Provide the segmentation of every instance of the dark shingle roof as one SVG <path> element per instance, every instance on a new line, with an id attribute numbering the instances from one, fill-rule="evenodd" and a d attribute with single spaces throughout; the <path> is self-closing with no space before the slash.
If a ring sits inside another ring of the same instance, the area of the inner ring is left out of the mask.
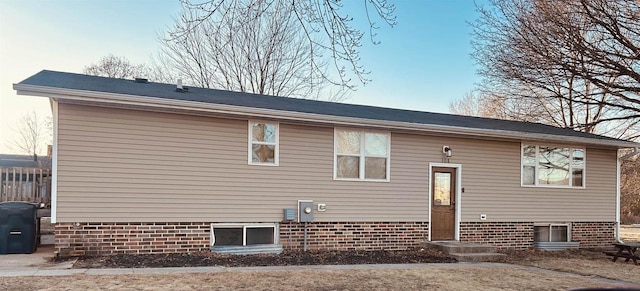
<path id="1" fill-rule="evenodd" d="M 229 91 L 189 87 L 188 93 L 176 92 L 174 84 L 148 83 L 137 83 L 132 80 L 109 78 L 44 70 L 19 83 L 19 85 L 32 85 L 48 87 L 142 96 L 236 106 L 318 114 L 332 116 L 361 118 L 386 121 L 404 122 L 431 125 L 440 125 L 475 129 L 496 130 L 575 137 L 603 140 L 620 141 L 620 140 L 603 136 L 578 132 L 571 129 L 561 128 L 535 123 L 513 121 L 426 112 L 359 105 L 280 97 Z"/>

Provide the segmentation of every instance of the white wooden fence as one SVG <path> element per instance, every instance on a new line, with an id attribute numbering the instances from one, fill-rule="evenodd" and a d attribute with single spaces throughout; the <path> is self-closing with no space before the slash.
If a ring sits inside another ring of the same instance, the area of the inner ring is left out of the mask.
<path id="1" fill-rule="evenodd" d="M 5 167 L 0 167 L 0 186 L 0 202 L 11 201 L 22 201 L 38 203 L 43 203 L 49 207 L 51 200 L 50 194 L 51 192 L 51 170 L 42 168 Z"/>

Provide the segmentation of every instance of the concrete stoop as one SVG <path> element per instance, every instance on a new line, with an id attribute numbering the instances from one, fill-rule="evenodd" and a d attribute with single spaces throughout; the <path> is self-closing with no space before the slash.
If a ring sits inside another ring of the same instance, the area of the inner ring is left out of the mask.
<path id="1" fill-rule="evenodd" d="M 434 247 L 448 254 L 460 262 L 491 262 L 496 261 L 505 256 L 505 254 L 497 253 L 496 247 L 490 245 L 473 243 L 462 243 L 455 241 L 441 241 L 437 242 L 426 242 L 425 245 Z"/>

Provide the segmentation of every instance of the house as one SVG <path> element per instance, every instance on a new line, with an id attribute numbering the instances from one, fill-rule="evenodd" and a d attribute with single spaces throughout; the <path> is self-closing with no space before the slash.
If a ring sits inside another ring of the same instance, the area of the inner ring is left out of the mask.
<path id="1" fill-rule="evenodd" d="M 47 97 L 51 100 L 54 119 L 52 218 L 56 225 L 56 248 L 60 255 L 124 253 L 190 252 L 233 246 L 249 249 L 256 246 L 275 246 L 287 249 L 405 249 L 426 241 L 451 240 L 492 244 L 502 248 L 529 248 L 540 242 L 572 242 L 584 247 L 606 246 L 615 240 L 619 217 L 619 149 L 640 147 L 637 143 L 539 124 L 269 96 L 153 83 L 143 79 L 125 80 L 50 71 L 42 71 L 13 86 L 19 94 Z"/>

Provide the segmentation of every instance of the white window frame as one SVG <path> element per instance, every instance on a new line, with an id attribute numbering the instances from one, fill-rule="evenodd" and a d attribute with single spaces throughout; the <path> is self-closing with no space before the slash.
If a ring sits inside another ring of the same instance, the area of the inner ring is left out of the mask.
<path id="1" fill-rule="evenodd" d="M 334 155 L 333 178 L 334 180 L 345 181 L 358 181 L 381 182 L 390 182 L 390 171 L 391 165 L 390 161 L 391 143 L 391 132 L 385 131 L 367 130 L 363 130 L 348 128 L 334 128 Z M 337 132 L 341 130 L 348 131 L 360 132 L 360 151 L 358 155 L 354 154 L 338 154 L 338 137 Z M 337 159 L 338 155 L 359 157 L 360 162 L 359 165 L 359 178 L 342 178 L 337 176 L 337 167 L 338 161 Z M 365 134 L 367 133 L 383 134 L 387 135 L 387 152 L 386 156 L 370 155 L 365 155 Z M 382 158 L 386 158 L 386 179 L 365 179 L 365 157 Z"/>
<path id="2" fill-rule="evenodd" d="M 544 242 L 555 243 L 552 241 L 553 239 L 552 237 L 553 229 L 551 228 L 560 226 L 561 227 L 563 226 L 567 228 L 567 241 L 565 242 L 572 242 L 572 238 L 571 234 L 572 234 L 571 228 L 571 224 L 569 223 L 535 223 L 534 226 L 534 230 L 535 232 L 535 227 L 547 227 L 549 228 L 548 241 L 534 241 L 534 243 L 537 242 Z M 563 243 L 561 242 L 554 242 L 557 243 Z"/>
<path id="3" fill-rule="evenodd" d="M 274 245 L 279 244 L 279 224 L 275 223 L 211 223 L 210 228 L 210 246 L 213 247 L 215 243 L 215 237 L 214 228 L 242 228 L 243 236 L 243 242 L 242 246 L 247 246 L 246 241 L 247 228 L 274 228 L 274 235 L 273 239 Z M 218 247 L 223 247 L 222 245 Z"/>
<path id="4" fill-rule="evenodd" d="M 275 166 L 279 166 L 279 130 L 280 126 L 278 122 L 259 120 L 248 120 L 248 165 Z M 253 123 L 259 123 L 275 125 L 276 126 L 275 137 L 275 142 L 257 142 L 252 140 L 253 134 Z M 260 162 L 253 162 L 252 152 L 252 148 L 253 144 L 266 145 L 274 145 L 274 163 Z"/>
<path id="5" fill-rule="evenodd" d="M 520 148 L 520 169 L 521 187 L 557 188 L 584 189 L 586 188 L 586 184 L 587 152 L 585 147 L 550 144 L 531 142 L 522 142 Z M 569 149 L 569 185 L 539 184 L 539 157 L 540 153 L 539 149 L 541 146 L 546 147 L 560 147 Z M 584 154 L 582 168 L 575 168 L 578 169 L 582 169 L 582 186 L 573 186 L 573 158 L 574 150 L 582 150 Z M 525 164 L 524 159 L 524 145 L 535 146 L 535 165 Z M 524 184 L 524 166 L 534 166 L 534 184 L 532 185 Z"/>

